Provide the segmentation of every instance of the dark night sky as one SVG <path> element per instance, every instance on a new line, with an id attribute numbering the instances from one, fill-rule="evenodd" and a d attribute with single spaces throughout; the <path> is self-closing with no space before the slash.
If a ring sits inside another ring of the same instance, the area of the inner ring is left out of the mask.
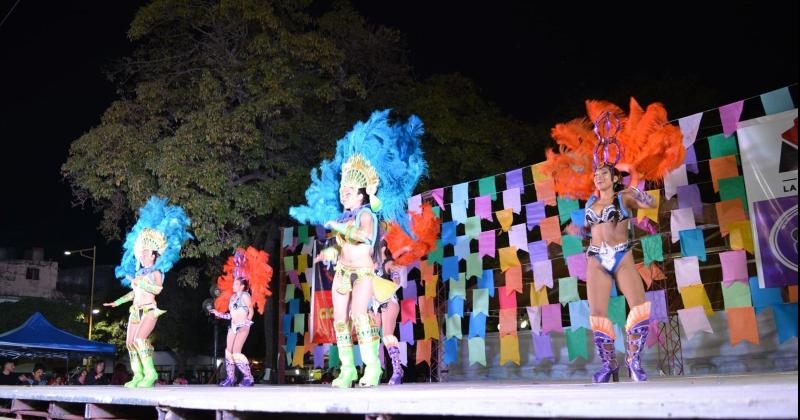
<path id="1" fill-rule="evenodd" d="M 685 92 L 688 100 L 670 102 L 665 99 L 645 97 L 642 102 L 664 100 L 672 117 L 680 117 L 797 82 L 797 2 L 725 2 L 712 6 L 687 3 L 656 3 L 669 7 L 657 12 L 646 12 L 642 2 L 614 10 L 603 2 L 579 9 L 573 2 L 486 2 L 470 7 L 461 2 L 381 2 L 355 1 L 356 8 L 372 22 L 399 28 L 406 34 L 416 75 L 421 78 L 433 74 L 459 72 L 475 80 L 485 97 L 516 118 L 534 123 L 555 123 L 576 116 L 559 113 L 590 97 L 611 98 L 632 96 L 638 85 L 659 84 Z M 0 165 L 3 198 L 0 207 L 0 246 L 45 246 L 48 256 L 60 259 L 60 250 L 99 244 L 99 262 L 116 263 L 120 244 L 106 245 L 95 229 L 99 218 L 88 210 L 70 208 L 70 192 L 60 177 L 60 166 L 66 159 L 69 143 L 100 122 L 99 117 L 114 97 L 114 90 L 101 73 L 102 66 L 131 52 L 125 33 L 140 1 L 83 1 L 37 2 L 22 0 L 0 29 L 0 79 L 3 88 L 0 103 L 0 132 L 3 138 Z M 699 104 L 689 96 L 701 90 L 717 102 Z M 5 0 L 0 3 L 0 20 L 15 2 Z"/>

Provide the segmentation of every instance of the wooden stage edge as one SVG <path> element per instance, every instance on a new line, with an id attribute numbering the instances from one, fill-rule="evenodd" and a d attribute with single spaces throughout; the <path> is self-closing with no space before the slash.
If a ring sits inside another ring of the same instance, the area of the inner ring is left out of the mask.
<path id="1" fill-rule="evenodd" d="M 207 385 L 187 386 L 161 386 L 149 389 L 126 389 L 116 386 L 54 386 L 22 387 L 0 386 L 0 399 L 12 403 L 0 415 L 9 417 L 82 418 L 199 418 L 236 419 L 257 417 L 269 413 L 303 414 L 309 417 L 330 414 L 388 418 L 392 416 L 440 416 L 558 418 L 771 418 L 798 418 L 798 372 L 782 373 L 710 376 L 656 377 L 645 383 L 632 383 L 626 378 L 615 384 L 593 384 L 572 382 L 457 382 L 392 386 L 383 385 L 377 388 L 341 390 L 324 385 L 260 385 L 250 388 L 221 388 Z"/>

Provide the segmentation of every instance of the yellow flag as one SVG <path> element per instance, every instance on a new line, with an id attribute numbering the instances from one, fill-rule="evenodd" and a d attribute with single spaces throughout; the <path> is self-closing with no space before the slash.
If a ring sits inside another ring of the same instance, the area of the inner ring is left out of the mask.
<path id="1" fill-rule="evenodd" d="M 302 368 L 304 367 L 304 355 L 305 353 L 304 344 L 298 344 L 295 349 L 292 361 L 292 366 Z"/>
<path id="2" fill-rule="evenodd" d="M 651 209 L 641 208 L 637 210 L 637 220 L 640 221 L 645 217 L 647 217 L 651 220 L 657 224 L 658 222 L 658 218 L 660 202 L 660 194 L 659 190 L 650 190 L 645 192 L 655 199 L 655 208 Z"/>
<path id="3" fill-rule="evenodd" d="M 517 248 L 513 246 L 509 246 L 511 247 L 502 248 L 498 250 L 500 261 L 501 270 L 504 272 L 511 267 L 520 267 L 521 265 L 517 255 Z"/>
<path id="4" fill-rule="evenodd" d="M 518 336 L 514 335 L 506 335 L 501 337 L 500 338 L 500 365 L 502 366 L 508 362 L 512 362 L 520 366 L 520 357 Z"/>
<path id="5" fill-rule="evenodd" d="M 547 287 L 543 287 L 537 291 L 534 284 L 532 282 L 530 285 L 530 298 L 531 306 L 543 306 L 549 304 L 548 297 L 548 291 Z"/>
<path id="6" fill-rule="evenodd" d="M 428 338 L 432 339 L 439 340 L 439 328 L 437 319 L 435 317 L 423 318 L 424 335 L 424 339 L 428 339 Z"/>
<path id="7" fill-rule="evenodd" d="M 749 219 L 736 222 L 733 222 L 728 225 L 729 233 L 730 231 L 730 245 L 732 250 L 745 250 L 751 254 L 754 254 L 754 247 L 751 226 Z"/>
<path id="8" fill-rule="evenodd" d="M 688 308 L 696 306 L 703 306 L 707 316 L 713 315 L 713 311 L 707 294 L 703 285 L 701 284 L 694 284 L 696 285 L 687 286 L 679 289 L 683 302 L 684 308 Z"/>

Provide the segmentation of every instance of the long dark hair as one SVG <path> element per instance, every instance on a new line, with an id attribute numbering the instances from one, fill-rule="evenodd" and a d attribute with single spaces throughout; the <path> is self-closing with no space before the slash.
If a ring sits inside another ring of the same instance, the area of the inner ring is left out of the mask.
<path id="1" fill-rule="evenodd" d="M 242 277 L 240 278 L 236 278 L 235 281 L 239 281 L 240 283 L 243 287 L 243 291 L 246 292 L 250 293 L 251 291 L 249 284 L 249 282 L 246 278 Z"/>
<path id="2" fill-rule="evenodd" d="M 357 192 L 363 196 L 362 200 L 361 205 L 369 205 L 370 203 L 370 199 L 368 194 L 366 190 L 366 188 L 359 188 Z"/>

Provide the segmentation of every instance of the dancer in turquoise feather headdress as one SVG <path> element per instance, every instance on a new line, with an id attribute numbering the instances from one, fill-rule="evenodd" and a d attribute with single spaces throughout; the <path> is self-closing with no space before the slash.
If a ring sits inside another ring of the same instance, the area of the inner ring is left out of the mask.
<path id="1" fill-rule="evenodd" d="M 369 302 L 373 296 L 379 301 L 389 300 L 397 286 L 375 274 L 380 222 L 394 222 L 407 231 L 409 224 L 406 208 L 407 202 L 419 180 L 427 172 L 427 165 L 422 155 L 419 139 L 423 132 L 422 120 L 412 115 L 405 124 L 389 123 L 389 110 L 373 112 L 368 122 L 358 122 L 345 137 L 338 141 L 334 159 L 322 161 L 319 168 L 311 171 L 312 184 L 305 193 L 308 205 L 290 208 L 290 215 L 302 223 L 322 224 L 336 234 L 336 243 L 324 249 L 314 262 L 336 263 L 333 285 L 334 326 L 341 365 L 340 375 L 332 382 L 335 387 L 350 387 L 357 376 L 355 368 L 350 319 L 356 328 L 362 361 L 365 365 L 364 373 L 358 384 L 362 386 L 377 386 L 382 372 L 378 355 L 379 343 L 378 330 L 368 313 Z"/>
<path id="2" fill-rule="evenodd" d="M 159 294 L 163 287 L 164 275 L 180 257 L 181 248 L 184 242 L 193 238 L 187 229 L 191 222 L 180 206 L 167 206 L 167 199 L 152 196 L 139 212 L 139 218 L 123 244 L 124 252 L 121 264 L 115 270 L 116 276 L 122 279 L 123 285 L 131 286 L 133 290 L 115 301 L 103 305 L 114 307 L 126 302 L 133 301 L 130 312 L 126 341 L 134 377 L 124 387 L 152 387 L 158 376 L 153 364 L 152 356 L 153 348 L 148 337 L 155 327 L 157 318 L 165 312 L 156 306 L 155 296 Z"/>

